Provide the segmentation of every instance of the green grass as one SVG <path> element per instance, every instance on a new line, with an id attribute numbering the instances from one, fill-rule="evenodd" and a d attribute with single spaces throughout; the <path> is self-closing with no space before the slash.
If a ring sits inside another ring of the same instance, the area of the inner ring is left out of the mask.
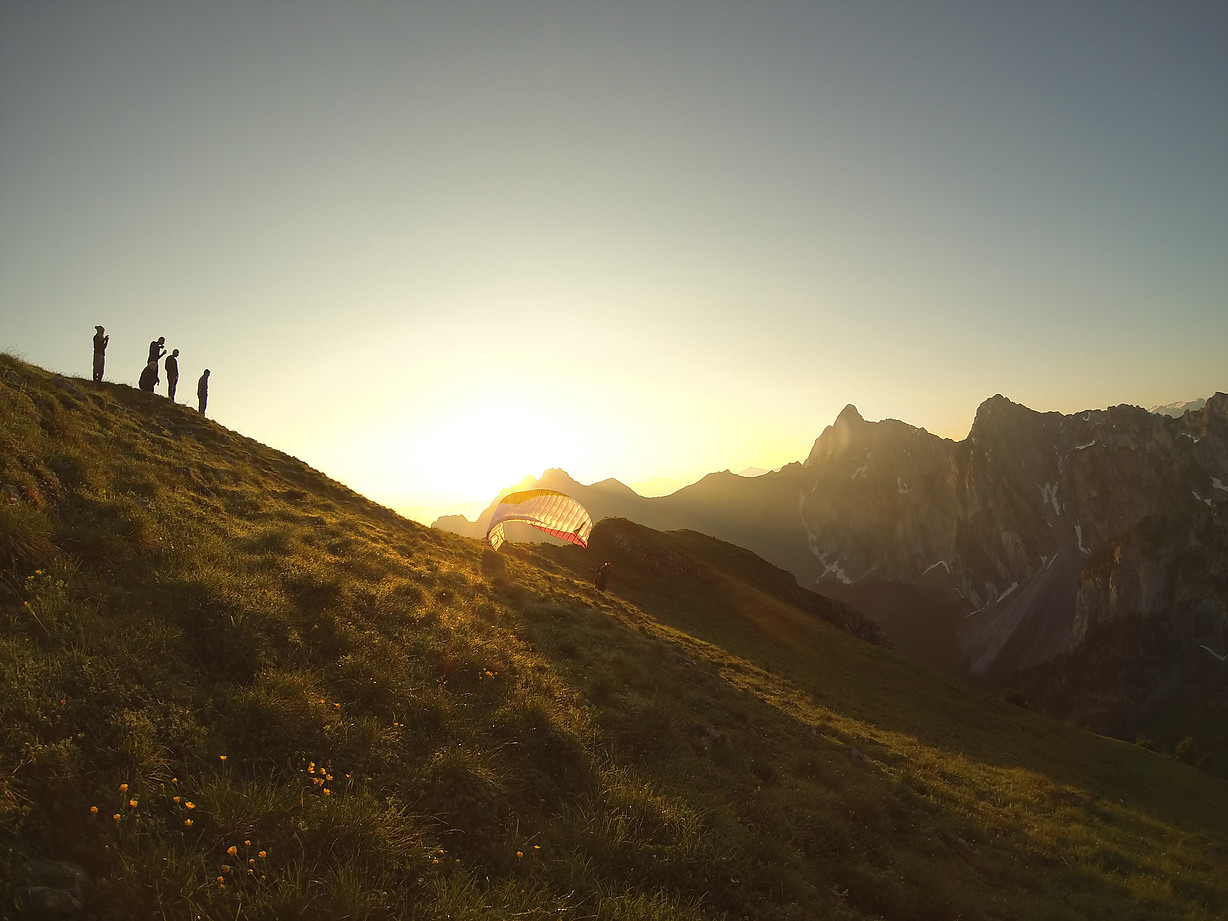
<path id="1" fill-rule="evenodd" d="M 21 871 L 31 859 L 75 861 L 90 875 L 90 918 L 547 919 L 934 919 L 1218 918 L 1228 913 L 1228 785 L 1173 759 L 1059 724 L 911 665 L 832 626 L 839 609 L 807 603 L 757 559 L 697 534 L 659 534 L 622 521 L 599 524 L 590 550 L 532 545 L 491 553 L 482 544 L 409 523 L 294 460 L 164 399 L 117 385 L 59 379 L 9 356 L 0 356 L 0 860 L 0 907 L 26 905 Z M 604 558 L 615 562 L 610 592 L 593 590 L 591 573 Z"/>

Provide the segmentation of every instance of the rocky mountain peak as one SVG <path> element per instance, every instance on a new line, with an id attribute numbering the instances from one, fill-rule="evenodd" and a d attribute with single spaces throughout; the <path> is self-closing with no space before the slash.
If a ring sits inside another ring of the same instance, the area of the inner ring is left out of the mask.
<path id="1" fill-rule="evenodd" d="M 987 437 L 996 437 L 1008 432 L 1031 428 L 1041 415 L 1025 406 L 1015 403 L 1001 394 L 997 394 L 982 402 L 978 408 L 969 435 L 969 441 L 976 442 Z"/>
<path id="2" fill-rule="evenodd" d="M 806 463 L 809 467 L 819 463 L 830 462 L 833 458 L 846 457 L 853 453 L 864 451 L 875 438 L 881 423 L 871 423 L 866 421 L 853 404 L 848 404 L 839 414 L 833 424 L 826 427 L 814 444 Z"/>
<path id="3" fill-rule="evenodd" d="M 864 423 L 865 421 L 855 406 L 850 403 L 840 412 L 835 421 L 835 427 L 852 425 L 859 423 Z"/>

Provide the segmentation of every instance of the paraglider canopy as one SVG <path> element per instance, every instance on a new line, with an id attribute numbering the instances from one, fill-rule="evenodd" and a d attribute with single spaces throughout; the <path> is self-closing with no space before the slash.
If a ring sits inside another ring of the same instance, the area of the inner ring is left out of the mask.
<path id="1" fill-rule="evenodd" d="M 547 533 L 585 548 L 593 526 L 589 515 L 582 505 L 563 493 L 548 489 L 535 489 L 508 494 L 502 499 L 494 510 L 486 537 L 494 549 L 498 550 L 504 540 L 503 523 L 507 521 L 524 521 Z"/>

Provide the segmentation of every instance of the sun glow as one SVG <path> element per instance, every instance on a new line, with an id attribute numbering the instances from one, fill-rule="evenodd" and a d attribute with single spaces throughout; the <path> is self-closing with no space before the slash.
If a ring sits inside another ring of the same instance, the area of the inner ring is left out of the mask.
<path id="1" fill-rule="evenodd" d="M 545 469 L 580 463 L 587 467 L 590 450 L 586 430 L 565 414 L 539 409 L 508 406 L 501 401 L 501 405 L 476 407 L 472 406 L 437 419 L 426 442 L 406 447 L 405 461 L 414 469 L 412 476 L 419 487 L 427 486 L 435 501 L 442 505 L 492 501 L 500 491 L 519 482 L 527 475 L 539 476 Z"/>

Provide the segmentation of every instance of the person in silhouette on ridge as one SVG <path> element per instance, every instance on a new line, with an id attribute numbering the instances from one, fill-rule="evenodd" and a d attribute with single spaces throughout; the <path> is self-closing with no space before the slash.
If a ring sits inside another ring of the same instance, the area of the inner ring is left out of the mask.
<path id="1" fill-rule="evenodd" d="M 150 359 L 147 363 L 139 378 L 139 389 L 152 393 L 158 381 L 158 361 L 155 359 Z"/>
<path id="2" fill-rule="evenodd" d="M 104 373 L 105 351 L 109 342 L 109 335 L 106 335 L 104 327 L 96 324 L 96 333 L 93 338 L 93 381 L 98 382 L 102 381 Z"/>
<path id="3" fill-rule="evenodd" d="M 605 592 L 608 582 L 611 569 L 611 563 L 607 561 L 602 564 L 595 574 L 594 583 L 598 591 Z"/>
<path id="4" fill-rule="evenodd" d="M 149 353 L 147 363 L 153 363 L 153 386 L 159 382 L 159 363 L 161 359 L 166 353 L 164 346 L 165 341 L 165 337 L 161 337 L 150 342 Z M 153 388 L 152 386 L 148 389 L 152 392 Z"/>
<path id="5" fill-rule="evenodd" d="M 177 383 L 179 376 L 177 358 L 180 350 L 176 349 L 165 358 L 164 365 L 167 376 L 168 392 L 168 398 L 173 402 L 175 398 Z"/>
<path id="6" fill-rule="evenodd" d="M 210 373 L 210 369 L 205 369 L 198 381 L 197 396 L 198 396 L 199 412 L 205 415 L 208 395 L 208 381 Z"/>

